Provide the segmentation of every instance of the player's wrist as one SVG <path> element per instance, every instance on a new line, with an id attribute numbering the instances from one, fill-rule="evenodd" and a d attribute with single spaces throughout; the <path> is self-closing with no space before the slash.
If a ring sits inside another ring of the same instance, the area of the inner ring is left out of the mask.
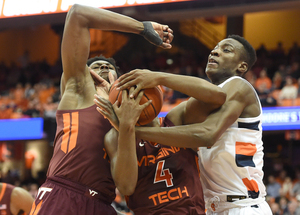
<path id="1" fill-rule="evenodd" d="M 151 22 L 149 21 L 146 21 L 142 22 L 144 26 L 144 29 L 140 32 L 140 36 L 141 35 L 147 40 L 151 43 L 156 44 L 154 45 L 160 46 L 163 42 L 162 40 L 156 32 L 153 27 Z"/>

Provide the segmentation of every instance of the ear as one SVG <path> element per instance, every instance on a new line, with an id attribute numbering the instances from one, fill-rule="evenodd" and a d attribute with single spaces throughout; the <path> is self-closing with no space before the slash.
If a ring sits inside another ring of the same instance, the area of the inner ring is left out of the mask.
<path id="1" fill-rule="evenodd" d="M 238 73 L 239 71 L 242 75 L 247 72 L 248 68 L 248 64 L 244 61 L 240 63 L 237 70 L 238 70 Z"/>

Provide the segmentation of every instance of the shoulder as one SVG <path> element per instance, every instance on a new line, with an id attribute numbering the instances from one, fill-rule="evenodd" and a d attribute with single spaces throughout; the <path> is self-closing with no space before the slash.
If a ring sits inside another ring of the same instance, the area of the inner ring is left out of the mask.
<path id="1" fill-rule="evenodd" d="M 244 79 L 239 77 L 240 78 L 236 78 L 232 79 L 226 83 L 224 85 L 222 89 L 227 93 L 227 96 L 242 96 L 242 97 L 250 95 L 256 95 L 254 94 L 255 90 L 254 89 L 248 81 Z"/>

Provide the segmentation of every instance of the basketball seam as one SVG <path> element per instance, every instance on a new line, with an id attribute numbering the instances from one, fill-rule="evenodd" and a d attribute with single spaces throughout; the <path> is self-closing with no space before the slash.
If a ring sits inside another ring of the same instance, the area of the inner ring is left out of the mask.
<path id="1" fill-rule="evenodd" d="M 156 110 L 153 104 L 151 102 L 150 104 L 152 107 L 155 113 L 155 117 L 157 115 L 156 112 Z M 149 100 L 151 100 L 147 97 L 148 96 L 144 94 L 145 97 Z"/>

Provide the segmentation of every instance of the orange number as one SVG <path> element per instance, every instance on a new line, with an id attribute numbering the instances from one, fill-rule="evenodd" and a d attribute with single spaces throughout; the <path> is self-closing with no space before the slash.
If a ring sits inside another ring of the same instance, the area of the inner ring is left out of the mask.
<path id="1" fill-rule="evenodd" d="M 154 183 L 162 182 L 163 181 L 165 182 L 167 187 L 173 186 L 173 182 L 172 181 L 173 177 L 172 173 L 170 173 L 169 169 L 163 169 L 165 161 L 166 160 L 162 160 L 157 163 L 156 173 L 155 174 Z"/>

